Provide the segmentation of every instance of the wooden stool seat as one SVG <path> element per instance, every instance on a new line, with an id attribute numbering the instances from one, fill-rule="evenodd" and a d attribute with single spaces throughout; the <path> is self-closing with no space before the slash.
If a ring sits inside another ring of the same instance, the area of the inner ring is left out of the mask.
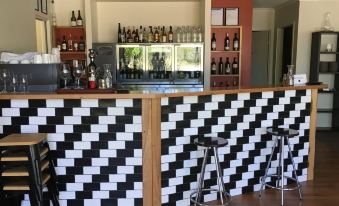
<path id="1" fill-rule="evenodd" d="M 6 184 L 4 184 L 3 189 L 5 191 L 29 191 L 30 189 L 29 183 L 25 181 L 16 181 L 18 182 L 13 182 Z M 42 183 L 45 185 L 51 177 L 49 174 L 43 174 L 42 177 Z"/>
<path id="2" fill-rule="evenodd" d="M 18 167 L 16 167 L 5 169 L 3 170 L 2 175 L 4 177 L 25 177 L 29 176 L 29 173 L 26 167 L 22 166 Z M 41 171 L 42 173 L 45 169 L 49 167 L 49 161 L 47 160 L 43 160 L 41 164 Z"/>
<path id="3" fill-rule="evenodd" d="M 26 155 L 24 151 L 15 152 L 17 151 L 5 151 L 1 156 L 0 161 L 8 162 L 19 161 L 28 161 L 28 158 L 27 153 Z M 41 158 L 47 154 L 48 150 L 48 148 L 46 147 L 42 147 L 44 148 L 40 149 L 40 156 Z"/>
<path id="4" fill-rule="evenodd" d="M 7 147 L 16 146 L 29 146 L 38 144 L 42 142 L 47 139 L 47 134 L 45 133 L 38 133 L 36 134 L 12 134 L 0 139 L 0 147 L 3 146 Z"/>

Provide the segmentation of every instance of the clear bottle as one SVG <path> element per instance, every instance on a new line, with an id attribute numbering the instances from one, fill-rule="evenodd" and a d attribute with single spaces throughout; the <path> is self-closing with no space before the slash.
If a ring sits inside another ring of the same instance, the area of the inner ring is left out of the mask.
<path id="1" fill-rule="evenodd" d="M 185 43 L 187 39 L 186 34 L 187 34 L 186 31 L 185 27 L 183 25 L 181 30 L 182 32 L 182 36 L 181 34 L 182 38 L 182 42 Z"/>
<path id="2" fill-rule="evenodd" d="M 294 84 L 294 65 L 287 65 L 288 69 L 288 75 L 287 73 L 288 80 L 288 84 L 289 86 L 293 86 Z"/>
<path id="3" fill-rule="evenodd" d="M 203 35 L 201 27 L 198 27 L 197 31 L 198 35 L 198 42 L 203 42 Z"/>
<path id="4" fill-rule="evenodd" d="M 198 43 L 198 32 L 196 27 L 193 27 L 192 32 L 192 37 L 193 35 L 192 42 L 196 43 L 197 41 Z"/>
<path id="5" fill-rule="evenodd" d="M 181 37 L 181 28 L 179 27 L 177 27 L 176 32 L 176 41 L 177 43 L 181 43 L 182 38 Z"/>
<path id="6" fill-rule="evenodd" d="M 112 80 L 113 80 L 111 71 L 110 69 L 111 65 L 109 64 L 104 64 L 103 66 L 105 73 L 104 78 L 105 76 L 105 80 L 106 88 L 108 89 L 112 88 Z"/>
<path id="7" fill-rule="evenodd" d="M 187 26 L 186 29 L 186 42 L 188 43 L 192 42 L 192 34 L 191 27 Z"/>
<path id="8" fill-rule="evenodd" d="M 138 36 L 139 34 L 139 43 L 143 43 L 144 37 L 144 32 L 142 26 L 140 26 L 140 30 Z"/>

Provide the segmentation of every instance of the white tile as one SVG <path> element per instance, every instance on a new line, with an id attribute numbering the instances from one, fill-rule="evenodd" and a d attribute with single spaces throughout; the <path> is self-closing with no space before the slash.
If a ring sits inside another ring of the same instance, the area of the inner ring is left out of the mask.
<path id="1" fill-rule="evenodd" d="M 242 188 L 238 188 L 234 189 L 231 189 L 230 191 L 230 195 L 233 196 L 239 195 L 242 194 Z"/>
<path id="2" fill-rule="evenodd" d="M 169 98 L 167 97 L 163 97 L 165 98 L 161 98 L 161 106 L 167 106 L 168 104 L 168 102 Z"/>
<path id="3" fill-rule="evenodd" d="M 141 198 L 143 197 L 143 193 L 142 190 L 135 190 L 131 191 L 126 191 L 126 194 L 127 198 Z"/>
<path id="4" fill-rule="evenodd" d="M 301 102 L 304 103 L 310 103 L 311 101 L 311 96 L 302 96 L 301 98 Z"/>
<path id="5" fill-rule="evenodd" d="M 165 163 L 172 162 L 176 161 L 176 155 L 175 154 L 171 154 L 169 155 L 162 155 L 161 158 L 161 163 Z"/>
<path id="6" fill-rule="evenodd" d="M 231 168 L 236 167 L 242 166 L 242 160 L 238 159 L 236 160 L 231 160 L 230 162 L 230 166 Z"/>
<path id="7" fill-rule="evenodd" d="M 32 125 L 46 125 L 47 122 L 46 117 L 29 117 L 29 124 Z"/>
<path id="8" fill-rule="evenodd" d="M 115 150 L 108 149 L 106 150 L 100 150 L 100 157 L 106 157 L 110 158 L 117 157 L 117 151 Z"/>
<path id="9" fill-rule="evenodd" d="M 92 191 L 93 197 L 93 199 L 108 199 L 109 197 L 109 191 Z M 101 201 L 99 201 L 99 206 L 101 203 Z"/>
<path id="10" fill-rule="evenodd" d="M 142 157 L 142 153 L 143 155 L 142 150 L 142 149 L 134 149 L 134 157 Z"/>
<path id="11" fill-rule="evenodd" d="M 134 139 L 133 134 L 134 133 L 130 133 L 124 132 L 125 133 L 121 132 L 117 132 L 119 133 L 116 133 L 116 140 L 119 141 L 132 141 Z"/>
<path id="12" fill-rule="evenodd" d="M 165 131 L 161 131 L 161 139 L 168 139 L 169 137 L 169 131 L 167 130 Z"/>
<path id="13" fill-rule="evenodd" d="M 211 130 L 213 134 L 214 133 L 223 132 L 225 131 L 225 126 L 223 125 L 213 125 L 211 129 L 213 130 Z"/>
<path id="14" fill-rule="evenodd" d="M 120 116 L 125 115 L 125 108 L 121 107 L 109 107 L 107 113 L 108 111 L 108 115 L 116 115 L 114 116 L 122 115 Z"/>
<path id="15" fill-rule="evenodd" d="M 284 98 L 279 98 L 279 104 L 281 105 L 286 104 L 290 104 L 290 98 L 288 97 L 282 97 Z"/>
<path id="16" fill-rule="evenodd" d="M 64 100 L 62 99 L 47 99 L 46 102 L 46 107 L 53 108 L 63 108 L 64 106 Z"/>
<path id="17" fill-rule="evenodd" d="M 236 155 L 237 159 L 242 159 L 249 158 L 249 152 L 247 151 L 243 151 L 241 152 L 237 152 Z"/>
<path id="18" fill-rule="evenodd" d="M 248 186 L 248 180 L 239 180 L 241 181 L 236 181 L 236 188 L 239 188 Z"/>
<path id="19" fill-rule="evenodd" d="M 99 106 L 98 101 L 100 100 L 96 99 L 81 99 L 81 106 L 82 108 L 93 107 L 97 107 Z"/>
<path id="20" fill-rule="evenodd" d="M 193 159 L 191 160 L 185 160 L 184 163 L 184 167 L 187 168 L 192 167 L 196 167 L 197 165 L 197 159 Z"/>
<path id="21" fill-rule="evenodd" d="M 57 125 L 55 126 L 56 128 L 56 133 L 73 133 L 73 125 Z"/>
<path id="22" fill-rule="evenodd" d="M 273 98 L 274 96 L 274 95 L 273 91 L 268 91 L 266 92 L 262 92 L 262 98 Z"/>
<path id="23" fill-rule="evenodd" d="M 180 145 L 189 144 L 191 143 L 190 137 L 188 136 L 184 137 L 177 137 L 176 140 L 176 145 Z"/>
<path id="24" fill-rule="evenodd" d="M 198 128 L 185 128 L 184 131 L 184 136 L 194 135 L 198 135 Z"/>
<path id="25" fill-rule="evenodd" d="M 140 116 L 133 116 L 133 123 L 136 124 L 142 124 L 142 117 Z"/>
<path id="26" fill-rule="evenodd" d="M 278 119 L 279 118 L 279 114 L 276 112 L 274 113 L 268 113 L 267 115 L 267 119 L 270 120 Z"/>
<path id="27" fill-rule="evenodd" d="M 245 115 L 243 116 L 244 122 L 251 122 L 255 121 L 255 115 Z"/>
<path id="28" fill-rule="evenodd" d="M 176 187 L 174 186 L 170 187 L 167 187 L 161 188 L 161 195 L 167 195 L 176 193 Z"/>
<path id="29" fill-rule="evenodd" d="M 238 130 L 236 131 L 231 131 L 230 137 L 232 138 L 237 137 L 243 137 L 243 130 Z"/>
<path id="30" fill-rule="evenodd" d="M 134 166 L 117 166 L 117 173 L 120 174 L 134 174 Z"/>
<path id="31" fill-rule="evenodd" d="M 231 104 L 231 108 L 243 108 L 244 106 L 244 101 L 242 100 L 238 100 L 240 101 L 232 101 Z"/>
<path id="32" fill-rule="evenodd" d="M 83 150 L 87 149 L 91 149 L 91 143 L 89 142 L 74 142 L 74 147 L 75 151 L 77 149 L 82 150 L 83 148 Z"/>
<path id="33" fill-rule="evenodd" d="M 49 142 L 49 146 L 51 150 L 56 150 L 57 146 L 56 147 L 56 142 Z M 1 127 L 0 126 L 0 128 L 1 128 Z"/>
<path id="34" fill-rule="evenodd" d="M 109 175 L 109 182 L 115 183 L 118 182 L 126 182 L 126 174 L 112 174 L 114 175 Z"/>
<path id="35" fill-rule="evenodd" d="M 130 157 L 126 158 L 126 165 L 129 166 L 141 166 L 142 164 L 142 158 L 135 158 Z"/>
<path id="36" fill-rule="evenodd" d="M 169 116 L 168 119 L 169 117 L 169 121 L 182 121 L 183 119 L 183 113 L 171 113 L 167 116 Z"/>
<path id="37" fill-rule="evenodd" d="M 99 205 L 101 204 L 101 200 L 99 199 L 85 199 L 84 202 L 84 206 L 88 206 Z"/>
<path id="38" fill-rule="evenodd" d="M 219 109 L 218 103 L 216 102 L 207 102 L 209 103 L 205 103 L 205 110 L 215 110 Z"/>
<path id="39" fill-rule="evenodd" d="M 0 117 L 0 125 L 12 125 L 11 117 Z"/>
<path id="40" fill-rule="evenodd" d="M 218 124 L 230 124 L 231 122 L 231 117 L 219 117 L 218 120 Z"/>
<path id="41" fill-rule="evenodd" d="M 229 175 L 230 175 L 236 174 L 236 168 L 232 167 L 234 168 L 228 168 L 224 169 L 224 176 Z"/>
<path id="42" fill-rule="evenodd" d="M 181 168 L 183 169 L 179 169 L 175 170 L 176 174 L 176 177 L 180 177 L 190 175 L 190 169 L 188 168 Z"/>
<path id="43" fill-rule="evenodd" d="M 126 148 L 125 143 L 125 141 L 109 141 L 108 144 L 108 149 L 124 149 Z"/>
<path id="44" fill-rule="evenodd" d="M 250 107 L 250 114 L 258 114 L 262 113 L 262 107 Z"/>
<path id="45" fill-rule="evenodd" d="M 73 116 L 90 116 L 90 108 L 73 108 Z"/>
<path id="46" fill-rule="evenodd" d="M 92 175 L 75 175 L 75 182 L 82 183 L 91 183 L 92 181 Z"/>
<path id="47" fill-rule="evenodd" d="M 56 174 L 59 175 L 66 175 L 66 167 L 61 167 L 57 166 L 59 167 L 55 167 Z"/>
<path id="48" fill-rule="evenodd" d="M 249 129 L 249 123 L 247 122 L 243 122 L 245 123 L 239 123 L 237 124 L 237 128 L 238 130 L 242 130 Z"/>
<path id="49" fill-rule="evenodd" d="M 73 191 L 71 192 L 76 191 L 83 191 L 83 183 L 67 183 L 66 186 L 66 190 L 69 191 Z"/>
<path id="50" fill-rule="evenodd" d="M 91 132 L 106 133 L 108 132 L 108 125 L 101 125 L 97 124 L 95 125 L 91 125 Z"/>
<path id="51" fill-rule="evenodd" d="M 237 113 L 237 109 L 225 109 L 225 116 L 237 116 L 238 112 Z"/>
<path id="52" fill-rule="evenodd" d="M 183 99 L 183 103 L 186 104 L 191 104 L 198 103 L 198 97 L 196 96 L 184 96 Z"/>
<path id="53" fill-rule="evenodd" d="M 306 103 L 299 103 L 295 104 L 295 110 L 302 110 L 306 109 Z"/>
<path id="54" fill-rule="evenodd" d="M 255 144 L 253 143 L 249 143 L 247 144 L 243 144 L 243 151 L 250 151 L 255 149 Z"/>
<path id="55" fill-rule="evenodd" d="M 167 195 L 162 195 L 161 198 L 161 202 L 162 204 L 170 202 L 169 201 L 169 196 Z"/>
<path id="56" fill-rule="evenodd" d="M 204 119 L 194 119 L 190 121 L 191 123 L 191 125 L 189 126 L 194 127 L 200 127 L 205 126 Z"/>
<path id="57" fill-rule="evenodd" d="M 76 199 L 75 196 L 75 192 L 71 192 L 61 191 L 59 193 L 59 199 L 66 200 L 72 200 Z"/>
<path id="58" fill-rule="evenodd" d="M 168 147 L 169 153 L 169 154 L 173 154 L 182 153 L 183 151 L 183 145 L 177 145 L 175 146 L 170 146 Z"/>
<path id="59" fill-rule="evenodd" d="M 74 125 L 77 124 L 81 124 L 81 117 L 79 116 L 65 116 L 64 119 L 64 124 Z"/>
<path id="60" fill-rule="evenodd" d="M 161 171 L 163 172 L 164 171 L 168 171 L 169 169 L 169 163 L 165 163 L 161 164 Z"/>
<path id="61" fill-rule="evenodd" d="M 59 166 L 63 167 L 62 166 L 68 167 L 66 166 L 74 166 L 74 159 L 70 159 L 61 158 L 57 159 L 57 164 L 58 168 Z"/>
<path id="62" fill-rule="evenodd" d="M 253 172 L 248 172 L 242 173 L 242 179 L 245 180 L 246 180 L 254 178 L 254 172 L 252 171 Z"/>
<path id="63" fill-rule="evenodd" d="M 183 177 L 177 177 L 175 178 L 171 178 L 167 181 L 169 181 L 169 186 L 172 186 L 179 185 L 183 184 Z"/>
<path id="64" fill-rule="evenodd" d="M 261 121 L 261 127 L 272 127 L 273 125 L 273 120 L 265 120 Z"/>
<path id="65" fill-rule="evenodd" d="M 12 99 L 11 102 L 11 108 L 28 108 L 29 104 L 28 105 L 28 100 L 26 99 Z"/>
<path id="66" fill-rule="evenodd" d="M 93 158 L 91 159 L 92 163 L 92 166 L 109 166 L 109 163 L 108 158 Z"/>
<path id="67" fill-rule="evenodd" d="M 20 116 L 20 109 L 18 108 L 2 108 L 2 116 L 5 117 L 11 117 Z"/>
<path id="68" fill-rule="evenodd" d="M 134 199 L 118 199 L 118 205 L 125 205 L 128 206 L 126 205 L 131 206 L 136 206 L 134 203 Z"/>
<path id="69" fill-rule="evenodd" d="M 219 94 L 217 95 L 212 95 L 212 102 L 221 102 L 225 101 L 225 95 L 223 94 Z"/>
<path id="70" fill-rule="evenodd" d="M 250 98 L 250 93 L 239 93 L 238 96 L 238 100 L 249 100 Z"/>
<path id="71" fill-rule="evenodd" d="M 103 191 L 107 190 L 108 191 L 113 191 L 117 190 L 117 183 L 100 183 L 100 190 Z"/>
<path id="72" fill-rule="evenodd" d="M 99 133 L 94 133 L 94 132 L 92 133 L 82 133 L 82 141 L 89 142 L 96 141 L 100 141 L 99 138 Z"/>
<path id="73" fill-rule="evenodd" d="M 273 112 L 281 112 L 285 110 L 284 107 L 284 105 L 274 105 L 273 108 Z"/>
<path id="74" fill-rule="evenodd" d="M 295 123 L 295 118 L 285 118 L 284 121 L 284 125 L 290 125 Z"/>
<path id="75" fill-rule="evenodd" d="M 292 118 L 296 117 L 300 117 L 300 111 L 290 111 L 289 117 L 290 116 Z"/>
<path id="76" fill-rule="evenodd" d="M 260 164 L 252 164 L 248 165 L 248 171 L 256 171 L 260 169 Z"/>
<path id="77" fill-rule="evenodd" d="M 71 158 L 69 159 L 78 158 L 82 158 L 83 156 L 82 150 L 66 150 L 65 153 L 65 158 Z"/>
<path id="78" fill-rule="evenodd" d="M 133 100 L 131 99 L 117 99 L 116 102 L 116 107 L 133 107 Z"/>
<path id="79" fill-rule="evenodd" d="M 189 104 L 183 104 L 181 105 L 176 105 L 176 112 L 190 112 L 191 110 L 191 105 Z"/>
<path id="80" fill-rule="evenodd" d="M 268 99 L 257 99 L 256 102 L 256 106 L 267 106 L 268 104 Z"/>
<path id="81" fill-rule="evenodd" d="M 142 132 L 142 125 L 140 124 L 126 124 L 125 127 L 125 131 L 128 132 L 134 133 L 138 132 Z"/>
<path id="82" fill-rule="evenodd" d="M 50 116 L 55 116 L 55 108 L 38 108 L 38 116 L 43 116 L 41 117 Z"/>
<path id="83" fill-rule="evenodd" d="M 37 133 L 39 132 L 38 125 L 21 125 L 21 133 Z"/>
<path id="84" fill-rule="evenodd" d="M 176 129 L 176 122 L 161 122 L 161 130 L 169 130 Z"/>

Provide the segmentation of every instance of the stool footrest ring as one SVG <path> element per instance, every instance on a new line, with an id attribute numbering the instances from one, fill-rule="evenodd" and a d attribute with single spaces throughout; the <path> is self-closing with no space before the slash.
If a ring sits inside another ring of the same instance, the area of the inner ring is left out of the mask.
<path id="1" fill-rule="evenodd" d="M 284 175 L 283 177 L 290 180 L 294 181 L 297 185 L 297 186 L 290 188 L 282 188 L 271 185 L 270 184 L 265 182 L 264 185 L 270 188 L 276 189 L 278 190 L 289 191 L 296 190 L 301 188 L 301 185 L 299 185 L 296 179 L 291 177 L 287 176 Z M 266 178 L 270 177 L 274 177 L 278 178 L 281 176 L 275 175 L 267 175 Z M 263 176 L 261 179 L 261 182 L 263 182 Z"/>
<path id="2" fill-rule="evenodd" d="M 215 204 L 211 205 L 199 202 L 198 203 L 195 199 L 198 191 L 195 191 L 191 193 L 190 197 L 190 201 L 196 205 L 201 206 L 228 206 L 231 202 L 231 196 L 228 192 L 224 192 L 223 194 L 226 198 L 226 202 L 224 204 L 220 204 L 216 205 Z M 206 191 L 211 192 L 217 192 L 219 195 L 219 190 L 215 189 L 202 189 L 202 192 Z"/>

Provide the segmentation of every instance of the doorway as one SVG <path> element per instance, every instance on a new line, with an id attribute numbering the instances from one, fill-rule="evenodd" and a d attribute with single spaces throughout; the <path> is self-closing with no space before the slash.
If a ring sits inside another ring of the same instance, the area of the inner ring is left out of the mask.
<path id="1" fill-rule="evenodd" d="M 283 42 L 282 61 L 282 71 L 281 76 L 282 76 L 288 72 L 287 69 L 287 65 L 291 65 L 292 63 L 292 54 L 293 36 L 293 25 L 289 25 L 291 26 L 284 27 L 283 30 Z"/>
<path id="2" fill-rule="evenodd" d="M 269 72 L 269 38 L 270 32 L 268 31 L 256 31 L 252 32 L 252 64 L 251 81 L 251 85 L 254 86 L 265 86 L 268 84 L 269 76 L 268 78 Z"/>

